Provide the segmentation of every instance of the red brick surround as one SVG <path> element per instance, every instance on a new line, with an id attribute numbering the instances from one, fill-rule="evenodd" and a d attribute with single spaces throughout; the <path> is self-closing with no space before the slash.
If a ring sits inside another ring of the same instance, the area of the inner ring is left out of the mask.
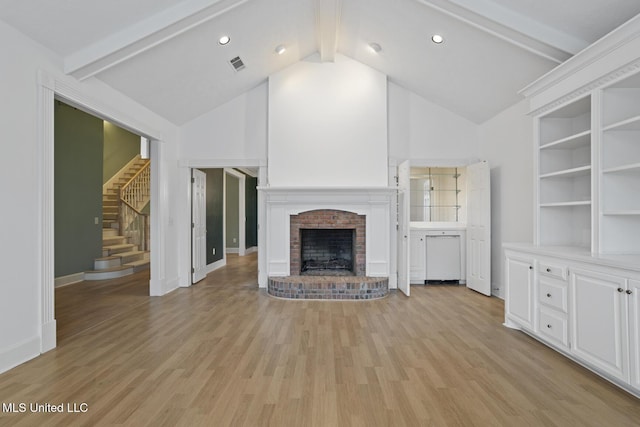
<path id="1" fill-rule="evenodd" d="M 300 229 L 326 229 L 330 228 L 347 229 L 351 229 L 355 230 L 354 248 L 355 250 L 355 274 L 363 277 L 366 273 L 366 242 L 365 238 L 366 222 L 366 216 L 340 210 L 313 210 L 290 216 L 290 273 L 292 276 L 299 275 L 301 271 L 301 249 L 300 245 L 301 235 Z"/>

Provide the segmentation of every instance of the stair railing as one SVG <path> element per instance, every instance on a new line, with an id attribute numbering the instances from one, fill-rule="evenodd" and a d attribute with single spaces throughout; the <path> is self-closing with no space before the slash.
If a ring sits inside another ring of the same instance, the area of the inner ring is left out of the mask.
<path id="1" fill-rule="evenodd" d="M 150 201 L 150 162 L 147 162 L 131 179 L 120 188 L 120 197 L 119 228 L 123 236 L 129 237 L 129 242 L 138 246 L 140 250 L 149 250 L 149 215 L 140 211 Z"/>

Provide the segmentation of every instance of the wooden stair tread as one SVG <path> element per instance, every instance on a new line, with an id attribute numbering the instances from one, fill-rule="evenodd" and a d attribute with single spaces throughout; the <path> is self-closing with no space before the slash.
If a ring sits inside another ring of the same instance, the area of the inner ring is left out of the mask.
<path id="1" fill-rule="evenodd" d="M 150 264 L 150 260 L 146 259 L 142 259 L 144 260 L 139 260 L 128 262 L 122 265 L 126 266 L 137 267 L 145 265 Z"/>
<path id="2" fill-rule="evenodd" d="M 122 252 L 114 254 L 113 255 L 113 256 L 121 258 L 126 257 L 142 254 L 146 253 L 144 252 L 146 251 L 130 251 L 128 252 Z"/>
<path id="3" fill-rule="evenodd" d="M 113 267 L 97 270 L 91 270 L 85 271 L 85 274 L 90 273 L 88 274 L 95 273 L 104 273 L 120 271 L 127 270 L 131 268 L 132 268 L 132 266 L 122 265 L 114 267 Z"/>
<path id="4" fill-rule="evenodd" d="M 115 250 L 131 248 L 135 246 L 137 246 L 133 244 L 128 243 L 124 244 L 108 245 L 103 246 L 103 250 Z"/>

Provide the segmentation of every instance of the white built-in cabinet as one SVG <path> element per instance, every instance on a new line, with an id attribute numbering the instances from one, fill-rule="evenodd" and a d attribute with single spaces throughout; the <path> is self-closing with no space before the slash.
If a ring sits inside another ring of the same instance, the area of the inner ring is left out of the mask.
<path id="1" fill-rule="evenodd" d="M 505 325 L 522 330 L 636 395 L 640 395 L 640 14 L 521 91 L 528 98 L 534 123 L 534 219 L 533 244 L 505 244 L 506 271 L 505 304 Z"/>
<path id="2" fill-rule="evenodd" d="M 588 252 L 572 252 L 566 247 L 546 247 L 521 244 L 506 244 L 505 249 L 506 286 L 505 293 L 505 325 L 526 332 L 635 394 L 640 395 L 640 257 L 636 257 L 635 267 L 622 267 L 625 260 L 619 256 L 603 257 L 594 257 Z"/>

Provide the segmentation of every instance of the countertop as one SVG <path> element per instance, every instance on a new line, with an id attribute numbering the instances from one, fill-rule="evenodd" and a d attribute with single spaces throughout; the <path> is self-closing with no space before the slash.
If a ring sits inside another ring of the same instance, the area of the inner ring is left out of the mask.
<path id="1" fill-rule="evenodd" d="M 410 230 L 466 230 L 466 224 L 457 222 L 410 222 Z"/>
<path id="2" fill-rule="evenodd" d="M 508 250 L 514 250 L 527 252 L 533 254 L 559 257 L 579 262 L 623 269 L 640 272 L 640 254 L 595 254 L 584 248 L 557 246 L 538 246 L 528 243 L 503 243 L 503 249 Z"/>

